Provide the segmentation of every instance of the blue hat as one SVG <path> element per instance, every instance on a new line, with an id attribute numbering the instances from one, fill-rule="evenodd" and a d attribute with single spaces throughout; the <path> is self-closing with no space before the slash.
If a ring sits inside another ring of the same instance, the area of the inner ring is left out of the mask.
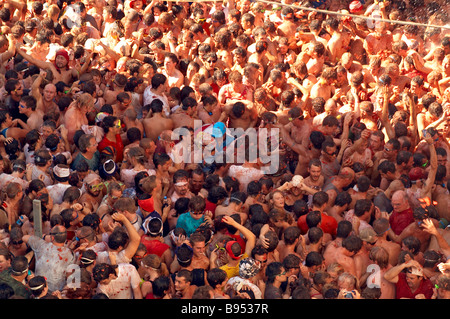
<path id="1" fill-rule="evenodd" d="M 214 124 L 212 130 L 212 137 L 217 138 L 219 138 L 226 134 L 226 127 L 224 123 L 222 122 L 218 122 Z"/>

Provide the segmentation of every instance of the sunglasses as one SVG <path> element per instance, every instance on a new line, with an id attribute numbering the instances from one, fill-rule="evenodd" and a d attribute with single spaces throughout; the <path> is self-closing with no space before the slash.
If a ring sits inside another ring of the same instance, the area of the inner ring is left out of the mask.
<path id="1" fill-rule="evenodd" d="M 304 115 L 302 115 L 296 118 L 289 117 L 289 121 L 291 122 L 297 119 L 302 120 L 304 119 Z"/>
<path id="2" fill-rule="evenodd" d="M 89 188 L 92 190 L 99 190 L 103 189 L 104 185 L 102 182 L 101 184 L 93 185 L 89 185 Z"/>
<path id="3" fill-rule="evenodd" d="M 338 153 L 337 149 L 336 151 L 335 151 L 331 153 L 325 152 L 327 155 L 332 156 L 336 156 Z"/>
<path id="4" fill-rule="evenodd" d="M 79 215 L 77 211 L 75 211 L 76 213 L 76 217 L 71 220 L 74 221 L 77 219 L 78 219 Z"/>

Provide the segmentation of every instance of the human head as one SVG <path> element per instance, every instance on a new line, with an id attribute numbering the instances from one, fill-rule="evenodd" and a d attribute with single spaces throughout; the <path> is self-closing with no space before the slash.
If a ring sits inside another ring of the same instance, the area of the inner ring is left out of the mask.
<path id="1" fill-rule="evenodd" d="M 410 208 L 409 202 L 407 201 L 407 197 L 405 192 L 401 190 L 397 191 L 392 195 L 391 203 L 394 209 L 394 211 L 400 212 Z"/>
<path id="2" fill-rule="evenodd" d="M 267 265 L 265 272 L 267 278 L 267 282 L 269 283 L 273 283 L 277 280 L 282 282 L 286 281 L 286 272 L 281 262 L 272 262 Z"/>

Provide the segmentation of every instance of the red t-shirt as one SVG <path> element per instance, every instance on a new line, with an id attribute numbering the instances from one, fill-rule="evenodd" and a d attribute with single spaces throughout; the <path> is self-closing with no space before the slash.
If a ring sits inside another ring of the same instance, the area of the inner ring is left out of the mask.
<path id="1" fill-rule="evenodd" d="M 211 202 L 206 199 L 205 200 L 206 205 L 205 207 L 205 211 L 209 211 L 208 210 L 212 212 L 213 216 L 212 218 L 214 219 L 215 217 L 215 211 L 217 207 L 217 204 L 215 204 Z"/>
<path id="2" fill-rule="evenodd" d="M 406 278 L 406 274 L 401 272 L 398 276 L 399 278 L 396 284 L 396 299 L 405 298 L 415 299 L 415 296 L 421 294 L 425 295 L 426 299 L 431 299 L 433 292 L 433 284 L 429 279 L 423 278 L 419 287 L 413 294 L 410 288 L 407 283 Z"/>
<path id="3" fill-rule="evenodd" d="M 145 245 L 148 254 L 155 254 L 161 257 L 166 250 L 171 248 L 167 245 L 168 244 L 163 243 L 156 239 L 150 239 L 145 235 L 144 234 L 141 238 L 141 243 Z"/>
<path id="4" fill-rule="evenodd" d="M 124 147 L 120 134 L 116 134 L 116 142 L 111 141 L 105 137 L 104 137 L 98 145 L 98 149 L 101 153 L 105 148 L 109 146 L 114 148 L 116 154 L 116 158 L 115 162 L 122 162 L 123 158 L 123 153 Z"/>
<path id="5" fill-rule="evenodd" d="M 338 224 L 335 218 L 331 216 L 326 215 L 322 213 L 321 216 L 321 221 L 320 228 L 321 228 L 323 232 L 328 233 L 334 236 L 336 235 L 337 227 Z M 306 234 L 309 228 L 307 224 L 306 223 L 306 218 L 307 214 L 301 216 L 300 217 L 297 222 L 297 225 L 301 231 L 302 234 Z"/>
<path id="6" fill-rule="evenodd" d="M 400 235 L 403 230 L 410 224 L 414 222 L 413 213 L 412 208 L 407 208 L 409 209 L 399 212 L 394 211 L 389 218 L 389 222 L 391 227 L 393 231 L 396 235 Z"/>

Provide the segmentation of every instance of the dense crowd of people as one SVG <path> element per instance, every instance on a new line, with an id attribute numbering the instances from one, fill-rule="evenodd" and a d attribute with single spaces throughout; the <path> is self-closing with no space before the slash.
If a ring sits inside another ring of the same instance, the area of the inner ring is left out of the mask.
<path id="1" fill-rule="evenodd" d="M 9 0 L 0 2 L 0 189 L 0 299 L 414 299 L 450 299 L 450 165 L 450 2 L 446 0 L 355 0 L 211 1 L 103 0 Z"/>

